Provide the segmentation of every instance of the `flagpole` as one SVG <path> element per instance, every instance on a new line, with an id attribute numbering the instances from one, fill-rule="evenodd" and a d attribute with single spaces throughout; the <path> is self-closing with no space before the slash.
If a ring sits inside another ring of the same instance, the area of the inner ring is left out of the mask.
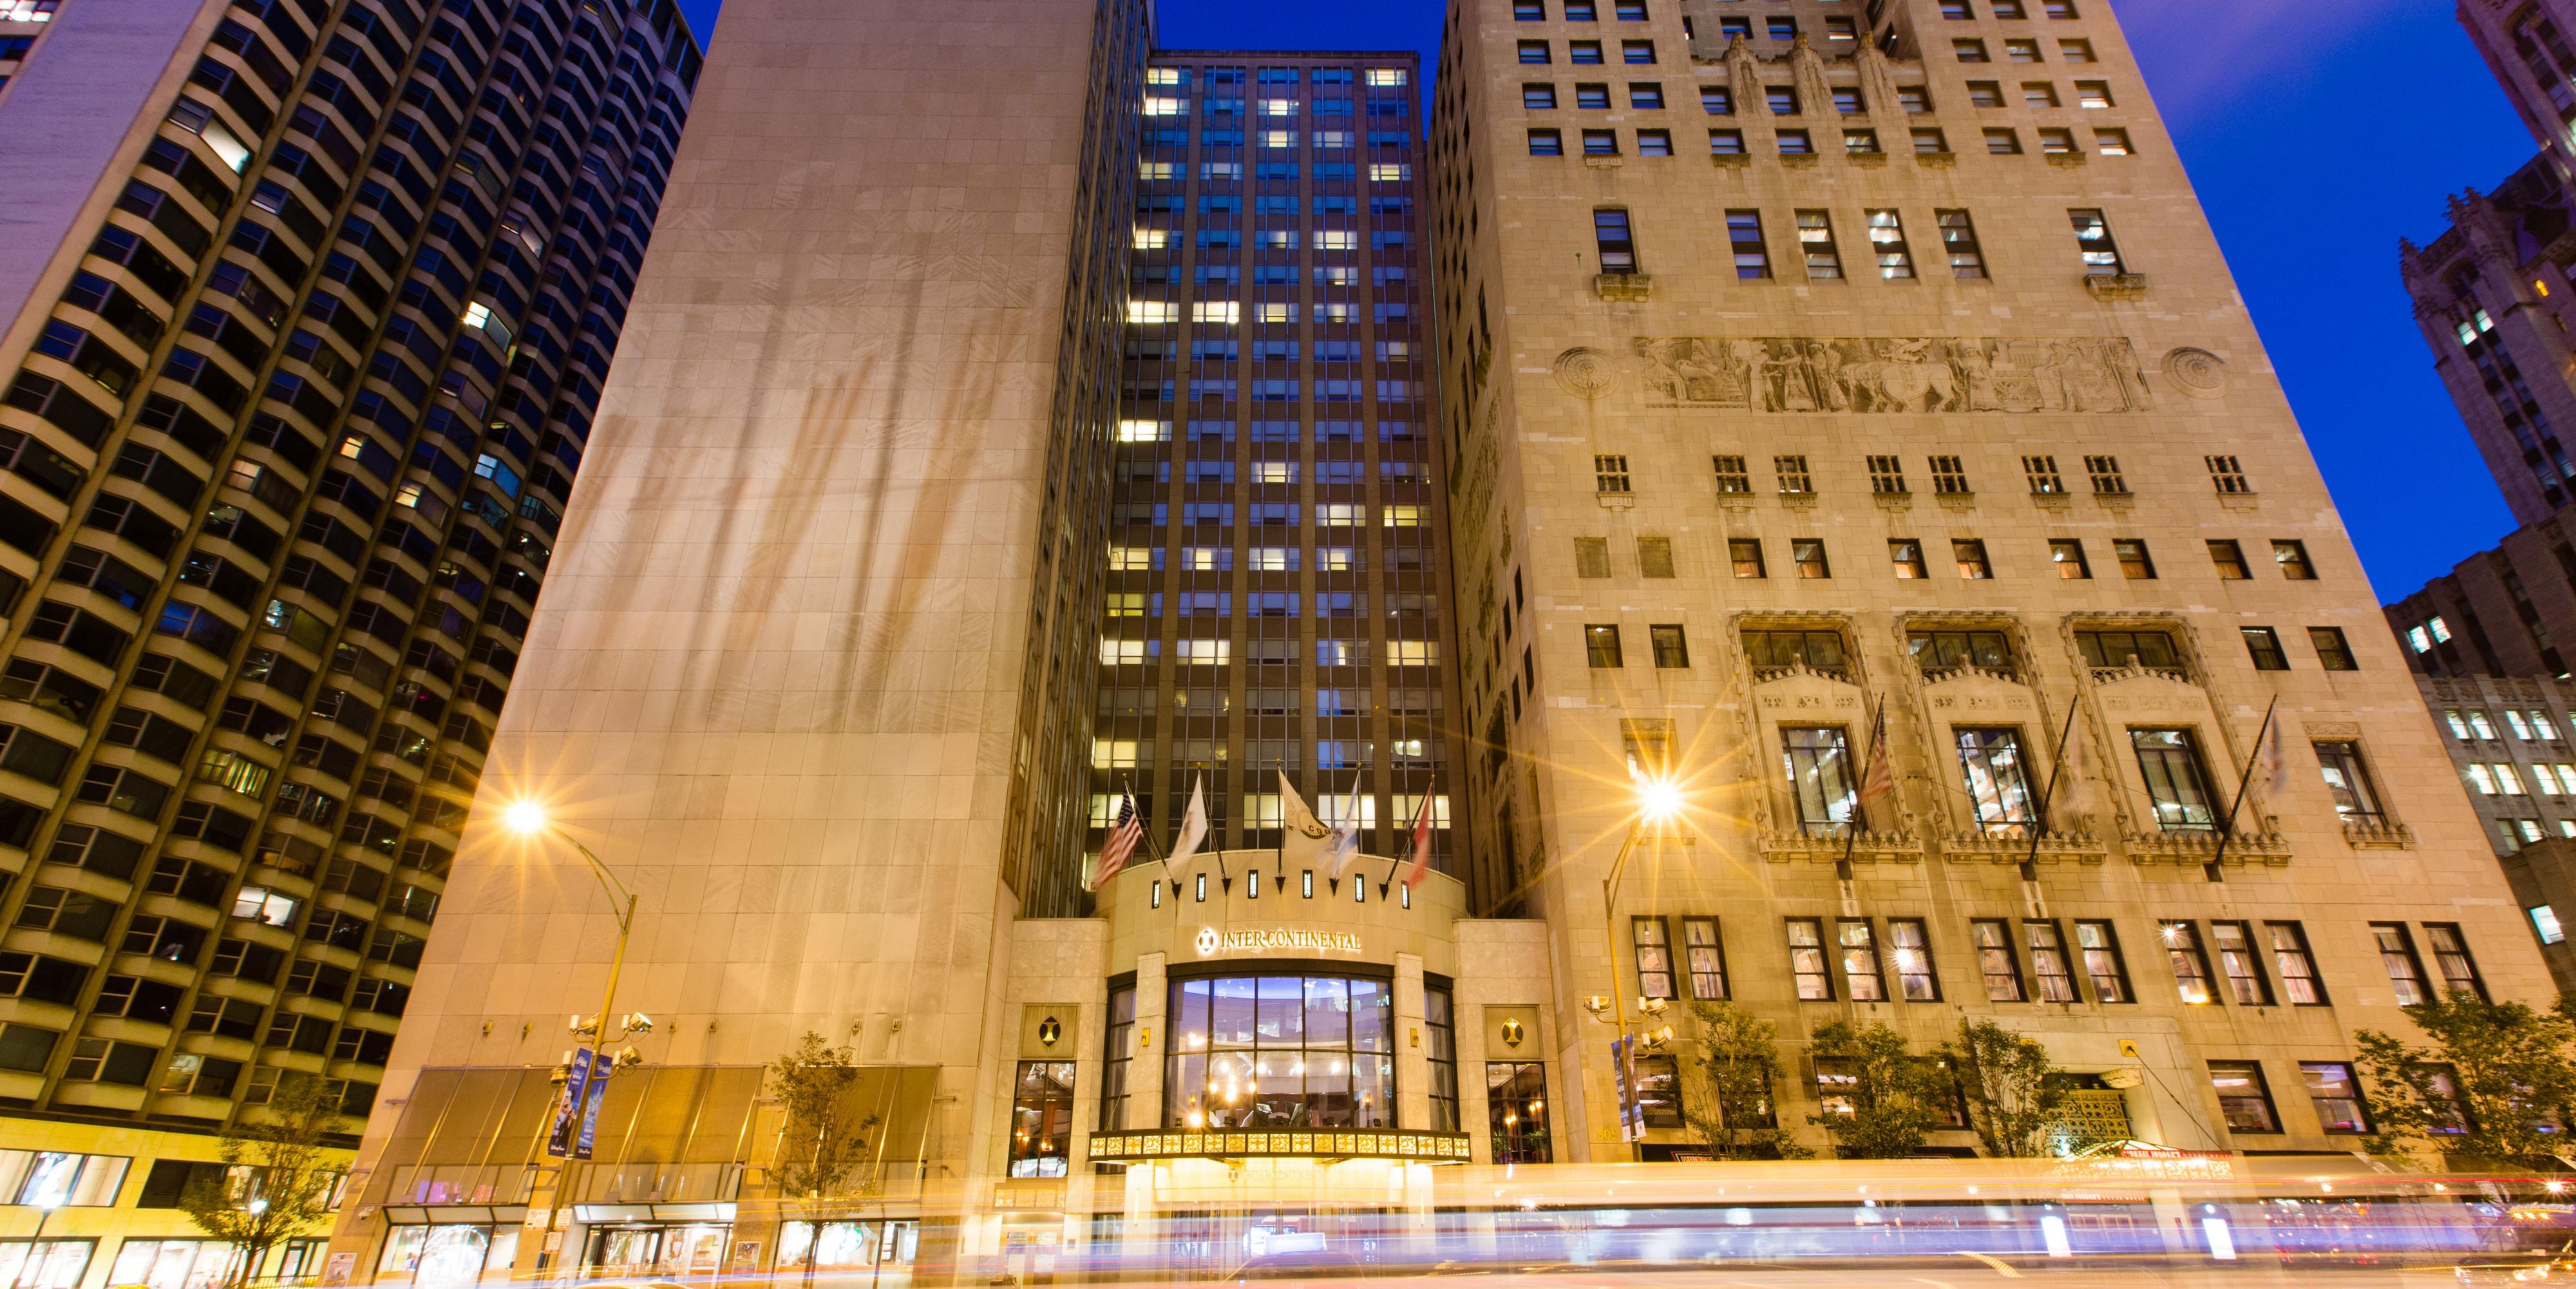
<path id="1" fill-rule="evenodd" d="M 1847 882 L 1853 879 L 1852 856 L 1861 817 L 1860 793 L 1866 789 L 1871 770 L 1881 752 L 1883 737 L 1884 700 L 1880 699 L 1874 715 L 1872 735 L 1859 783 L 1855 785 L 1852 814 L 1846 822 L 1845 848 L 1836 865 L 1837 880 Z"/>
<path id="2" fill-rule="evenodd" d="M 2049 809 L 2053 801 L 2054 790 L 2063 771 L 2065 753 L 2079 706 L 2079 701 L 2070 702 L 2070 709 L 2054 752 L 2048 778 L 2039 800 L 2033 828 L 2030 849 L 2020 867 L 2022 880 L 2036 881 L 2036 857 L 2049 820 Z"/>
<path id="3" fill-rule="evenodd" d="M 2233 834 L 2256 764 L 2261 758 L 2261 750 L 2273 722 L 2278 701 L 2277 693 L 2267 706 L 2263 722 L 2258 730 L 2253 749 L 2246 762 L 2235 797 L 2227 813 L 2219 841 L 2212 858 L 2205 867 L 2205 875 L 2210 882 L 2224 881 L 2221 864 Z"/>
<path id="4" fill-rule="evenodd" d="M 1156 843 L 1151 828 L 1140 827 L 1140 833 L 1150 855 L 1157 862 L 1163 862 L 1165 857 Z M 1122 776 L 1122 788 L 1132 802 L 1134 796 L 1132 783 L 1127 776 Z M 1140 808 L 1140 825 L 1144 823 Z"/>

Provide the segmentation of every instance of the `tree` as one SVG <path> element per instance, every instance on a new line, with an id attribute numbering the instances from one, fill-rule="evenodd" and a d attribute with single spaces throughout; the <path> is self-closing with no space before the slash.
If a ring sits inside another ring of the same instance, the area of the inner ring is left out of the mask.
<path id="1" fill-rule="evenodd" d="M 339 1122 L 339 1099 L 321 1078 L 284 1072 L 260 1122 L 236 1118 L 218 1137 L 217 1156 L 225 1171 L 198 1180 L 183 1190 L 179 1206 L 203 1232 L 232 1247 L 239 1261 L 230 1284 L 247 1285 L 272 1248 L 288 1238 L 314 1230 L 333 1213 L 335 1196 L 344 1173 L 329 1150 Z"/>
<path id="2" fill-rule="evenodd" d="M 1811 1116 L 1811 1122 L 1825 1128 L 1833 1142 L 1837 1159 L 1904 1158 L 1916 1154 L 1939 1116 L 1937 1108 L 1950 1093 L 1946 1075 L 1932 1059 L 1911 1052 L 1904 1037 L 1881 1021 L 1860 1028 L 1840 1019 L 1814 1030 L 1812 1052 L 1823 1074 L 1829 1065 L 1834 1071 L 1822 1079 L 1826 1096 L 1846 1107 Z"/>
<path id="3" fill-rule="evenodd" d="M 841 1206 L 874 1190 L 875 1178 L 859 1175 L 875 1157 L 878 1116 L 858 1116 L 848 1102 L 861 1074 L 852 1048 L 831 1046 L 820 1034 L 808 1031 L 794 1049 L 771 1063 L 772 1090 L 784 1112 L 778 1155 L 771 1171 L 783 1201 L 801 1206 L 811 1229 L 805 1247 L 804 1272 L 811 1280 L 826 1219 Z"/>
<path id="4" fill-rule="evenodd" d="M 2052 1085 L 2053 1064 L 2044 1045 L 1988 1021 L 1971 1021 L 1963 1016 L 1957 1039 L 1940 1050 L 1939 1057 L 1949 1068 L 1961 1092 L 1971 1126 L 1990 1155 L 2005 1158 L 2031 1158 L 2049 1155 L 2064 1135 L 2064 1089 Z"/>
<path id="5" fill-rule="evenodd" d="M 2374 1132 L 2365 1142 L 2372 1153 L 2412 1158 L 2416 1150 L 2529 1167 L 2556 1167 L 2564 1136 L 2552 1128 L 2570 1121 L 2569 1108 L 2576 1105 L 2576 1020 L 2570 1019 L 2571 1001 L 2562 998 L 2555 1012 L 2542 1012 L 2519 1002 L 2491 1002 L 2465 990 L 2402 1009 L 2431 1044 L 2420 1048 L 2381 1031 L 2359 1030 L 2356 1039 Z"/>
<path id="6" fill-rule="evenodd" d="M 1687 1061 L 1708 1094 L 1682 1098 L 1686 1122 L 1716 1159 L 1802 1159 L 1812 1153 L 1778 1126 L 1773 1091 L 1778 1072 L 1777 1025 L 1727 1003 L 1692 1003 L 1695 1031 Z"/>

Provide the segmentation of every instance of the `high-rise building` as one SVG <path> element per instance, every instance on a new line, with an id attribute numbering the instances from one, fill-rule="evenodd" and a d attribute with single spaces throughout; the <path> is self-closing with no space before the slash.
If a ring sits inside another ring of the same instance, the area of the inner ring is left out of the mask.
<path id="1" fill-rule="evenodd" d="M 2460 794 L 2405 770 L 2440 753 L 2106 0 L 1459 0 L 1448 16 L 1431 137 L 1407 140 L 1419 77 L 1402 56 L 1150 52 L 1149 15 L 1133 0 L 980 0 L 940 7 L 731 0 L 564 536 L 324 1270 L 356 1283 L 567 1272 L 646 1277 L 909 1269 L 967 1279 L 1047 1274 L 1058 1251 L 1232 1272 L 1250 1243 L 1431 1228 L 1464 1163 L 1692 1158 L 1714 1116 L 1750 1115 L 1814 1142 L 1851 1076 L 1808 1040 L 1828 1020 L 1886 1021 L 1922 1048 L 1989 1018 L 2048 1045 L 2092 1134 L 2197 1149 L 2340 1153 L 2361 1133 L 2354 1036 L 2442 989 L 2538 998 L 2550 977 Z M 847 1055 L 850 1111 L 875 1135 L 840 1195 L 780 1193 L 804 1146 L 761 1070 L 809 1039 Z M 1683 1058 L 1720 1002 L 1778 1027 L 1781 1076 L 1764 1097 L 1718 1106 Z M 1399 803 L 1444 794 L 1457 844 L 1410 836 Z M 1674 1026 L 1615 1090 L 1612 1036 Z M 1172 853 L 1192 782 L 1215 809 L 1196 854 Z M 1382 750 L 1457 728 L 1437 770 Z M 1955 1122 L 1930 1148 L 1974 1151 Z"/>
<path id="2" fill-rule="evenodd" d="M 1129 783 L 1157 836 L 1170 836 L 1202 783 L 1213 846 L 1274 847 L 1281 843 L 1283 773 L 1326 823 L 1357 822 L 1365 848 L 1381 852 L 1410 827 L 1428 794 L 1442 867 L 1448 868 L 1456 701 L 1445 550 L 1446 493 L 1428 425 L 1426 281 L 1419 224 L 1417 76 L 1409 53 L 1159 52 L 1149 69 L 1142 115 L 1103 666 L 1093 760 L 1092 827 L 1104 830 Z"/>
<path id="3" fill-rule="evenodd" d="M 2409 773 L 2441 753 L 2107 0 L 1791 0 L 1756 10 L 1715 0 L 1467 0 L 1450 9 L 1430 143 L 1431 219 L 1468 725 L 1495 730 L 1467 788 L 1477 848 L 1495 847 L 1548 925 L 1556 1016 L 1577 1016 L 1584 996 L 1725 999 L 1774 1021 L 1793 1047 L 1829 1018 L 1881 1018 L 1928 1044 L 1967 1015 L 1997 1018 L 2100 1087 L 2140 1065 L 2172 1094 L 2125 1099 L 2136 1135 L 2192 1147 L 2327 1149 L 2354 1125 L 2328 1110 L 2360 1027 L 2399 1028 L 2439 957 L 2461 984 L 2538 997 L 2548 982 L 2465 803 L 2446 779 Z M 1562 1024 L 1551 1036 L 1575 1151 L 1625 1153 L 1602 1030 Z M 1671 775 L 1696 802 L 1692 845 L 1643 841 L 1606 886 L 1638 809 L 1628 774 Z M 1833 1091 L 1834 1071 L 1797 1059 L 1779 1119 L 1796 1123 Z M 1647 1154 L 1688 1153 L 1690 1135 L 1648 1123 Z"/>
<path id="4" fill-rule="evenodd" d="M 0 8 L 0 89 L 5 89 L 7 82 L 23 72 L 37 43 L 47 32 L 60 4 L 60 0 L 16 0 L 11 4 Z"/>
<path id="5" fill-rule="evenodd" d="M 390 0 L 52 4 L 0 4 L 0 31 L 47 18 L 42 45 L 0 92 L 0 215 L 13 231 L 0 250 L 0 613 L 0 841 L 9 932 L 0 950 L 0 1202 L 63 1207 L 33 1268 L 25 1241 L 0 1248 L 0 1276 L 46 1286 L 198 1282 L 226 1264 L 174 1206 L 190 1179 L 216 1168 L 215 1130 L 259 1111 L 285 1076 L 327 1079 L 355 1124 L 372 1106 L 552 548 L 699 68 L 699 49 L 669 0 Z M 311 1274 L 315 1240 L 298 1240 L 258 1274 Z"/>

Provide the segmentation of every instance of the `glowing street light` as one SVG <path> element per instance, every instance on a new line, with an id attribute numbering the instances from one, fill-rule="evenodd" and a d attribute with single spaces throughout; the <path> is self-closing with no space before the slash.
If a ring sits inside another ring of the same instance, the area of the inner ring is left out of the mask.
<path id="1" fill-rule="evenodd" d="M 636 898 L 588 847 L 552 819 L 544 804 L 534 799 L 521 799 L 506 806 L 502 814 L 503 825 L 531 840 L 550 834 L 572 845 L 610 898 L 618 934 L 602 1006 L 592 1024 L 584 1025 L 576 1019 L 573 1030 L 576 1036 L 589 1029 L 596 1037 L 595 1051 L 605 1052 L 610 1043 L 651 1029 L 649 1021 L 639 1020 L 634 1024 L 621 1026 L 618 1034 L 611 1036 L 608 1023 L 630 933 Z"/>
<path id="2" fill-rule="evenodd" d="M 1597 996 L 1585 1004 L 1595 1019 L 1611 1022 L 1621 1040 L 1628 1036 L 1626 1017 L 1619 990 L 1615 891 L 1640 835 L 1651 831 L 1658 847 L 1664 830 L 1683 815 L 1688 801 L 1678 780 L 1668 774 L 1646 775 L 1633 775 L 1635 818 L 1603 882 L 1606 947 L 1610 963 L 1611 992 L 1605 1001 Z M 1670 1042 L 1672 1031 L 1669 1025 L 1639 1039 L 1644 1046 L 1655 1047 Z M 1663 1012 L 1662 1000 L 1639 998 L 1639 1010 L 1650 1018 Z M 1606 1007 L 1611 1016 L 1601 1016 Z"/>

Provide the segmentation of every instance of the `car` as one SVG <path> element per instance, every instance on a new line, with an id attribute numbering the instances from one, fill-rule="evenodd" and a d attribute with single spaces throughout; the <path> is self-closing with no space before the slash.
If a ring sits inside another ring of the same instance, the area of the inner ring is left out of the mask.
<path id="1" fill-rule="evenodd" d="M 2563 1283 L 2576 1285 L 2576 1257 L 2563 1252 L 2558 1254 L 2502 1255 L 2458 1264 L 2454 1269 L 2456 1280 L 2465 1285 L 2495 1285 Z"/>

